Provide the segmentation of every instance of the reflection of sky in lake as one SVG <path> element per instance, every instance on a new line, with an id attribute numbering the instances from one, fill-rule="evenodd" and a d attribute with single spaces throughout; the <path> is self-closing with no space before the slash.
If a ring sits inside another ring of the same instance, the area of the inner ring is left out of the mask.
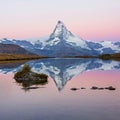
<path id="1" fill-rule="evenodd" d="M 32 61 L 26 62 L 31 66 L 33 71 L 40 73 L 45 73 L 49 75 L 48 82 L 43 88 L 33 89 L 28 90 L 30 91 L 24 91 L 20 85 L 13 79 L 14 75 L 13 73 L 19 70 L 23 65 L 23 63 L 16 64 L 10 63 L 12 64 L 1 64 L 0 67 L 0 120 L 6 120 L 10 119 L 15 120 L 39 120 L 37 119 L 46 120 L 62 120 L 60 119 L 69 120 L 80 120 L 78 119 L 87 120 L 91 119 L 96 120 L 119 120 L 120 116 L 120 103 L 119 105 L 120 97 L 120 73 L 119 75 L 120 69 L 120 63 L 116 61 L 105 61 L 94 59 L 41 59 L 43 60 Z M 114 86 L 117 89 L 115 91 L 103 90 L 93 90 L 89 89 L 93 86 L 102 87 Z M 73 87 L 79 88 L 84 87 L 87 88 L 83 90 L 73 91 L 69 90 Z M 61 89 L 61 91 L 57 91 Z"/>
<path id="2" fill-rule="evenodd" d="M 81 75 L 86 73 L 84 72 L 93 71 L 107 71 L 115 70 L 119 71 L 120 69 L 120 62 L 110 60 L 106 61 L 101 60 L 97 59 L 72 59 L 74 58 L 68 59 L 62 59 L 56 58 L 58 59 L 43 59 L 34 61 L 30 61 L 26 63 L 29 64 L 34 72 L 47 74 L 47 75 L 53 79 L 58 89 L 58 90 L 62 90 L 67 83 L 68 81 L 81 74 Z M 11 64 L 11 66 L 9 63 L 8 67 L 5 65 L 0 66 L 0 71 L 3 73 L 10 73 L 18 71 L 24 65 L 20 65 L 20 63 L 15 65 Z M 96 75 L 98 74 L 94 74 L 94 78 Z M 92 78 L 91 76 L 90 78 Z"/>
<path id="3" fill-rule="evenodd" d="M 60 119 L 69 120 L 74 120 L 72 119 L 79 120 L 79 119 L 86 120 L 91 120 L 89 119 L 99 120 L 103 119 L 104 120 L 119 120 L 120 116 L 120 103 L 119 105 L 120 97 L 120 80 L 119 82 L 120 76 L 119 71 L 114 70 L 104 71 L 99 70 L 95 71 L 91 71 L 85 72 L 77 76 L 76 76 L 66 83 L 65 89 L 59 92 L 56 87 L 53 80 L 49 76 L 49 83 L 43 88 L 32 90 L 26 92 L 20 88 L 22 87 L 20 85 L 19 87 L 13 78 L 14 75 L 12 73 L 8 74 L 0 74 L 0 99 L 0 119 L 7 120 L 7 119 L 30 120 L 40 119 L 45 120 L 62 120 Z M 116 91 L 102 90 L 93 90 L 89 89 L 93 86 L 96 86 L 101 87 L 112 86 L 116 87 Z M 76 87 L 80 88 L 83 87 L 87 88 L 85 90 L 71 91 L 70 88 L 72 87 Z"/>

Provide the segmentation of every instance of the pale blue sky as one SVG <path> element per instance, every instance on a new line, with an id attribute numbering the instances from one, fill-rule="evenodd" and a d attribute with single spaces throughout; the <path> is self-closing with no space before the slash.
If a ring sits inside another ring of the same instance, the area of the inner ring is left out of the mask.
<path id="1" fill-rule="evenodd" d="M 0 33 L 0 38 L 6 37 L 13 38 L 18 38 L 23 39 L 21 38 L 39 37 L 50 34 L 54 28 L 55 25 L 58 20 L 62 20 L 68 28 L 71 31 L 79 36 L 80 36 L 86 39 L 101 40 L 109 39 L 110 40 L 116 40 L 120 39 L 120 0 L 0 0 L 0 29 L 1 35 Z"/>

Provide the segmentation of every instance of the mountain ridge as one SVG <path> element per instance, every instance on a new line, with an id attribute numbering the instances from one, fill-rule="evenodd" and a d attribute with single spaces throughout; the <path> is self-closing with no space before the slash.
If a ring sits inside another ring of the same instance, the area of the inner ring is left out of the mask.
<path id="1" fill-rule="evenodd" d="M 11 54 L 21 54 L 32 55 L 36 55 L 32 53 L 23 48 L 18 45 L 12 44 L 6 44 L 0 43 L 0 53 Z"/>
<path id="2" fill-rule="evenodd" d="M 0 40 L 0 43 L 9 44 L 15 44 L 20 46 L 33 53 L 44 56 L 53 57 L 57 57 L 72 56 L 98 56 L 102 54 L 110 54 L 119 53 L 120 51 L 120 42 L 114 42 L 106 41 L 96 42 L 85 40 L 75 35 L 67 29 L 67 28 L 62 21 L 58 21 L 57 24 L 54 29 L 52 33 L 46 39 L 42 40 L 37 40 L 33 42 L 26 40 L 18 40 L 12 39 L 14 40 L 9 40 L 5 38 L 5 39 Z"/>

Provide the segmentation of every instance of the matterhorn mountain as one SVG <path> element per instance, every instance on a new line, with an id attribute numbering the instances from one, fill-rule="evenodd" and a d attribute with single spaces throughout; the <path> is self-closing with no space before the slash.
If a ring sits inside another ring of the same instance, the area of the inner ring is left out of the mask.
<path id="1" fill-rule="evenodd" d="M 111 54 L 120 52 L 120 42 L 116 42 L 106 41 L 96 42 L 85 40 L 75 35 L 67 29 L 63 22 L 62 21 L 58 21 L 57 24 L 54 29 L 52 33 L 46 39 L 42 39 L 33 41 L 25 40 L 18 40 L 12 39 L 14 40 L 9 40 L 6 38 L 5 38 L 1 40 L 0 39 L 0 43 L 7 44 L 15 44 L 20 46 L 33 53 L 44 56 L 54 57 L 77 56 L 97 56 L 103 54 Z"/>
<path id="2" fill-rule="evenodd" d="M 58 22 L 53 32 L 50 36 L 48 40 L 45 41 L 46 43 L 44 47 L 46 47 L 46 49 L 48 49 L 53 46 L 58 45 L 62 47 L 66 47 L 65 46 L 67 47 L 67 45 L 70 46 L 81 46 L 81 48 L 87 48 L 87 43 L 86 45 L 85 41 L 78 37 L 74 35 L 69 31 L 68 31 L 63 22 L 59 21 Z"/>

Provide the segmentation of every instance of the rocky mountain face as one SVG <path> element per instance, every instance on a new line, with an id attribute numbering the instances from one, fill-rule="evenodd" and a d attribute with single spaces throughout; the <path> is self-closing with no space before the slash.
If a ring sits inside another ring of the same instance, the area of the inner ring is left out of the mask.
<path id="1" fill-rule="evenodd" d="M 9 44 L 13 44 L 18 45 L 24 48 L 29 51 L 39 55 L 45 56 L 56 57 L 73 56 L 97 56 L 101 54 L 111 54 L 120 52 L 120 42 L 116 42 L 104 41 L 98 42 L 88 41 L 81 38 L 75 35 L 69 31 L 66 27 L 63 22 L 59 21 L 58 20 L 57 26 L 56 24 L 55 28 L 48 38 L 44 39 L 37 40 L 32 42 L 27 40 L 18 40 L 12 39 L 14 40 L 9 40 L 5 38 L 5 39 L 0 40 L 0 43 Z"/>
<path id="2" fill-rule="evenodd" d="M 0 43 L 0 53 L 14 54 L 23 54 L 32 55 L 34 54 L 21 47 L 17 45 L 11 44 L 4 44 Z"/>

